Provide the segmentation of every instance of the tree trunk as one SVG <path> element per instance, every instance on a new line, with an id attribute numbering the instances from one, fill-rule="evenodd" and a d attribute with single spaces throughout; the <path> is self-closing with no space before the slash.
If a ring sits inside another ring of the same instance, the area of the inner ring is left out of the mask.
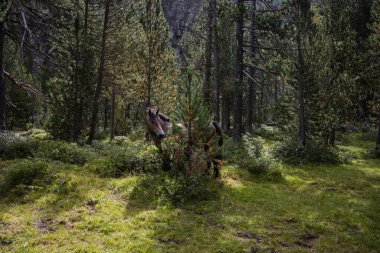
<path id="1" fill-rule="evenodd" d="M 223 92 L 222 101 L 222 127 L 223 131 L 229 133 L 231 125 L 230 117 L 231 115 L 231 104 L 230 95 L 228 90 L 224 90 Z"/>
<path id="2" fill-rule="evenodd" d="M 298 83 L 298 90 L 299 116 L 299 138 L 303 146 L 307 145 L 306 144 L 306 137 L 305 116 L 304 95 L 304 81 L 303 79 L 304 61 L 302 49 L 302 41 L 300 28 L 298 26 L 297 31 L 297 35 L 296 39 L 297 45 L 297 49 L 298 61 L 297 59 L 298 67 L 298 75 L 297 79 Z"/>
<path id="3" fill-rule="evenodd" d="M 109 119 L 108 112 L 108 108 L 109 108 L 108 104 L 108 100 L 106 98 L 104 101 L 104 119 L 103 130 L 106 131 L 108 127 L 108 117 Z"/>
<path id="4" fill-rule="evenodd" d="M 256 93 L 255 88 L 255 70 L 254 66 L 249 66 L 249 76 L 250 74 L 249 83 L 247 105 L 247 116 L 246 129 L 248 133 L 252 133 L 253 132 L 254 110 Z M 256 51 L 256 45 L 255 47 L 256 39 L 256 0 L 252 0 L 251 9 L 251 18 L 250 41 L 250 53 L 251 63 L 252 65 L 255 63 Z"/>
<path id="5" fill-rule="evenodd" d="M 379 99 L 378 108 L 378 128 L 376 142 L 376 148 L 379 149 L 380 149 L 380 101 Z"/>
<path id="6" fill-rule="evenodd" d="M 221 80 L 220 59 L 220 48 L 218 39 L 219 37 L 218 33 L 217 20 L 217 5 L 216 0 L 212 0 L 213 21 L 214 43 L 214 56 L 215 74 L 214 72 L 215 80 L 214 87 L 215 91 L 214 96 L 214 120 L 217 122 L 221 121 L 220 120 L 220 103 L 219 99 L 220 95 Z"/>
<path id="7" fill-rule="evenodd" d="M 110 140 L 113 140 L 115 136 L 116 124 L 115 120 L 116 102 L 116 88 L 114 85 L 112 88 L 112 93 L 111 110 L 111 131 Z"/>
<path id="8" fill-rule="evenodd" d="M 80 93 L 81 89 L 80 76 L 80 38 L 79 40 L 80 26 L 79 13 L 77 13 L 77 16 L 75 22 L 75 39 L 76 43 L 75 48 L 75 53 L 74 57 L 75 61 L 74 71 L 74 75 L 73 79 L 74 83 L 74 100 L 73 107 L 74 119 L 73 123 L 72 136 L 73 140 L 77 141 L 79 137 L 78 136 L 80 135 L 79 128 L 80 128 L 79 123 L 80 125 L 79 119 L 80 109 L 79 111 L 80 103 Z M 79 5 L 78 1 L 77 4 Z"/>
<path id="9" fill-rule="evenodd" d="M 6 128 L 6 98 L 5 100 L 6 94 L 6 89 L 4 75 L 4 41 L 5 37 L 4 22 L 0 22 L 0 132 L 5 130 Z"/>
<path id="10" fill-rule="evenodd" d="M 205 81 L 203 89 L 204 93 L 204 103 L 208 109 L 209 107 L 210 109 L 211 101 L 211 77 L 212 59 L 213 29 L 213 0 L 209 0 L 208 12 L 207 23 L 207 39 L 205 55 Z"/>
<path id="11" fill-rule="evenodd" d="M 102 42 L 100 58 L 100 62 L 98 74 L 98 79 L 95 94 L 93 103 L 92 116 L 88 141 L 91 144 L 95 136 L 97 121 L 98 121 L 99 101 L 100 96 L 102 88 L 105 66 L 105 59 L 107 36 L 109 17 L 110 4 L 111 0 L 106 0 L 105 4 L 105 8 L 104 21 L 103 27 Z"/>
<path id="12" fill-rule="evenodd" d="M 237 0 L 237 4 L 238 12 L 237 16 L 236 33 L 237 46 L 236 55 L 235 77 L 234 98 L 234 129 L 233 136 L 235 140 L 239 140 L 242 134 L 243 130 L 243 125 L 242 127 L 243 119 L 243 102 L 242 104 L 243 98 L 242 88 L 243 82 L 243 50 L 244 28 L 244 0 Z"/>
<path id="13" fill-rule="evenodd" d="M 83 93 L 84 89 L 90 85 L 86 84 L 89 82 L 88 78 L 90 70 L 88 65 L 89 51 L 87 47 L 88 43 L 88 28 L 89 6 L 89 0 L 85 0 L 84 20 L 83 35 L 83 41 L 81 51 L 83 55 L 81 65 L 82 70 L 81 70 L 79 78 L 80 85 L 79 90 L 79 102 L 77 110 L 76 117 L 74 124 L 74 138 L 76 142 L 79 142 L 84 128 L 83 123 L 85 100 Z"/>

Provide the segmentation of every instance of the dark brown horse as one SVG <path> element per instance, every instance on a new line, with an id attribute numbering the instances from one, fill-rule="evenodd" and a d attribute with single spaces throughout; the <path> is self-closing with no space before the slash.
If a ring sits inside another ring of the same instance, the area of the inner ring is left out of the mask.
<path id="1" fill-rule="evenodd" d="M 170 118 L 163 114 L 159 112 L 159 109 L 154 109 L 150 108 L 147 110 L 146 121 L 147 130 L 155 144 L 158 148 L 162 151 L 161 143 L 167 135 L 171 127 L 171 122 Z M 194 131 L 189 144 L 196 146 L 203 149 L 208 156 L 215 134 L 220 136 L 218 143 L 219 147 L 223 145 L 223 138 L 221 129 L 219 125 L 216 121 L 212 121 L 206 126 L 198 130 L 199 131 Z M 219 176 L 219 160 L 211 158 L 214 166 L 214 176 L 217 177 Z M 188 126 L 183 124 L 177 124 L 183 134 L 183 135 L 187 136 L 188 132 Z M 207 161 L 207 172 L 211 165 L 211 161 Z"/>

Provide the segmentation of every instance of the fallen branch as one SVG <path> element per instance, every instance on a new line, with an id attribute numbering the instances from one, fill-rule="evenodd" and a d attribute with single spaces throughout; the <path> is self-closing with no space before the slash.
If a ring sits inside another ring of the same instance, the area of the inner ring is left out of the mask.
<path id="1" fill-rule="evenodd" d="M 18 107 L 14 104 L 13 103 L 9 97 L 9 96 L 6 95 L 5 98 L 7 103 L 14 108 L 16 108 Z"/>
<path id="2" fill-rule="evenodd" d="M 18 86 L 24 90 L 29 94 L 27 95 L 36 95 L 42 97 L 45 101 L 49 101 L 47 97 L 43 95 L 43 94 L 30 84 L 25 82 L 21 82 L 14 79 L 8 72 L 4 71 L 4 76 L 15 85 Z"/>

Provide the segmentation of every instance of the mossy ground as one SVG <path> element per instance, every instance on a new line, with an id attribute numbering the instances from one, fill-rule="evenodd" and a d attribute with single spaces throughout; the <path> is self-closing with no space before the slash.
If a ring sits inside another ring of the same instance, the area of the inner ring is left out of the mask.
<path id="1" fill-rule="evenodd" d="M 83 167 L 56 163 L 59 173 L 69 178 L 74 186 L 70 191 L 62 194 L 47 190 L 36 190 L 20 196 L 17 192 L 0 198 L 0 252 L 179 252 L 380 252 L 380 161 L 361 158 L 365 148 L 371 144 L 359 135 L 351 135 L 340 145 L 359 154 L 351 164 L 336 166 L 325 165 L 296 167 L 285 165 L 280 168 L 284 179 L 279 182 L 269 182 L 250 174 L 243 169 L 229 165 L 223 166 L 221 179 L 212 183 L 212 188 L 218 192 L 214 199 L 192 203 L 177 207 L 144 204 L 145 202 L 132 197 L 136 185 L 144 176 L 133 176 L 117 179 L 102 178 L 90 173 Z M 0 162 L 0 167 L 6 167 L 17 161 Z"/>

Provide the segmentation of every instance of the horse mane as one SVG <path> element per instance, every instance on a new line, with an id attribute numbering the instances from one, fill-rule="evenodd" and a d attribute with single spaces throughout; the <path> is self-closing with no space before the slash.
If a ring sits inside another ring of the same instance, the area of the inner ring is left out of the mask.
<path id="1" fill-rule="evenodd" d="M 170 122 L 170 118 L 167 116 L 161 113 L 159 113 L 159 115 L 160 119 L 166 122 Z"/>

